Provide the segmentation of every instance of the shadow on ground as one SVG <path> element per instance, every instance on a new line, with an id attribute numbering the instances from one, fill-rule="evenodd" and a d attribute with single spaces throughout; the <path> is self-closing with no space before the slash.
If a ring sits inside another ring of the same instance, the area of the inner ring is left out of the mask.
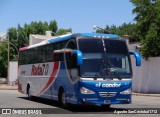
<path id="1" fill-rule="evenodd" d="M 68 104 L 67 108 L 61 108 L 58 102 L 56 101 L 46 99 L 35 97 L 31 100 L 27 100 L 29 99 L 26 97 L 18 97 L 18 98 L 26 100 L 35 102 L 47 105 L 49 105 L 57 108 L 47 108 L 43 109 L 48 113 L 46 114 L 63 114 L 70 113 L 77 114 L 79 113 L 84 114 L 82 113 L 86 114 L 90 113 L 92 114 L 96 113 L 94 114 L 99 114 L 103 113 L 101 114 L 105 113 L 112 114 L 116 111 L 122 111 L 127 109 L 119 108 L 112 108 L 112 106 L 109 108 L 105 108 L 100 106 L 86 105 L 78 105 Z"/>

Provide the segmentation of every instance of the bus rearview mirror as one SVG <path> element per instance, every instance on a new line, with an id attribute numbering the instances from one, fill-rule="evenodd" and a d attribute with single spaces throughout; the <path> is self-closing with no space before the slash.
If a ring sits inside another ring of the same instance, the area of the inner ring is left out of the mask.
<path id="1" fill-rule="evenodd" d="M 141 57 L 139 53 L 137 52 L 130 51 L 130 53 L 129 51 L 130 55 L 134 55 L 136 60 L 136 66 L 141 66 Z"/>
<path id="2" fill-rule="evenodd" d="M 77 65 L 81 65 L 83 62 L 83 58 L 82 60 L 83 56 L 82 58 L 82 52 L 78 50 L 74 50 L 73 53 L 74 54 L 76 55 L 75 60 L 76 58 L 75 62 L 76 60 Z"/>

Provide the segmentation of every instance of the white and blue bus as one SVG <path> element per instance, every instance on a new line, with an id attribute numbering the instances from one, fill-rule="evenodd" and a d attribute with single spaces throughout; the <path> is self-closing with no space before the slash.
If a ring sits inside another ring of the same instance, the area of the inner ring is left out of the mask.
<path id="1" fill-rule="evenodd" d="M 85 33 L 76 33 L 74 34 L 69 34 L 55 37 L 27 47 L 20 48 L 19 66 L 18 79 L 18 88 L 19 92 L 27 94 L 27 95 L 30 100 L 32 96 L 35 96 L 59 101 L 59 103 L 63 106 L 69 103 L 74 104 L 83 105 L 87 104 L 96 105 L 101 105 L 109 108 L 111 104 L 127 104 L 131 103 L 132 85 L 132 69 L 130 55 L 135 55 L 136 63 L 137 67 L 141 65 L 141 56 L 136 52 L 129 52 L 124 38 L 111 34 Z"/>

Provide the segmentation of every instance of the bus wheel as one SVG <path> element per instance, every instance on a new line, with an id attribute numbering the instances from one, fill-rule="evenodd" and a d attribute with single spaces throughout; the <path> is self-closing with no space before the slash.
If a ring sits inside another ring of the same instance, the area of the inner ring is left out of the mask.
<path id="1" fill-rule="evenodd" d="M 28 100 L 32 100 L 31 91 L 29 84 L 27 87 L 27 96 Z"/>
<path id="2" fill-rule="evenodd" d="M 101 107 L 105 109 L 109 109 L 111 105 L 112 104 L 104 104 L 106 105 L 101 105 Z"/>
<path id="3" fill-rule="evenodd" d="M 66 99 L 65 98 L 65 94 L 63 89 L 60 89 L 58 97 L 59 99 L 59 103 L 62 108 L 66 108 L 67 106 Z"/>

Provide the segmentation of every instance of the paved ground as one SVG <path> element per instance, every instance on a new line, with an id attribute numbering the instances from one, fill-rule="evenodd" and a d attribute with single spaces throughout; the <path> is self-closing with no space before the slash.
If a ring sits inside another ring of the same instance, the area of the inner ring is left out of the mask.
<path id="1" fill-rule="evenodd" d="M 70 108 L 66 109 L 60 108 L 57 102 L 49 100 L 42 99 L 40 98 L 36 98 L 32 101 L 29 101 L 26 97 L 26 95 L 20 93 L 16 90 L 14 89 L 17 89 L 17 86 L 5 85 L 0 85 L 0 109 L 5 108 L 23 108 L 21 109 L 30 108 L 35 108 L 33 109 L 42 108 L 46 108 L 51 109 L 52 113 L 63 113 L 61 114 L 54 114 L 38 115 L 25 115 L 28 117 L 43 117 L 45 116 L 50 117 L 54 116 L 63 117 L 61 116 L 67 117 L 71 117 L 73 116 L 80 117 L 84 116 L 91 117 L 89 116 L 98 117 L 96 116 L 101 117 L 111 116 L 111 117 L 115 116 L 119 116 L 123 117 L 124 116 L 126 117 L 135 116 L 135 114 L 124 114 L 116 115 L 118 114 L 113 114 L 116 110 L 117 111 L 127 110 L 131 108 L 148 108 L 152 109 L 156 108 L 160 108 L 160 94 L 146 94 L 134 93 L 134 95 L 132 97 L 132 104 L 126 105 L 122 104 L 118 105 L 111 105 L 111 108 L 107 110 L 103 108 L 97 107 L 87 106 L 83 107 L 85 106 L 76 107 L 78 106 L 71 106 Z M 23 115 L 0 115 L 0 117 L 17 117 L 17 116 L 21 117 Z M 146 115 L 140 114 L 136 114 L 136 116 L 150 116 L 152 115 L 144 114 Z M 155 114 L 151 116 L 160 116 L 156 114 Z M 12 89 L 13 90 L 8 90 L 8 89 Z M 112 113 L 112 114 L 108 114 L 108 113 Z"/>
<path id="2" fill-rule="evenodd" d="M 3 84 L 0 84 L 0 90 L 17 90 L 18 88 L 18 86 L 16 85 Z"/>
<path id="3" fill-rule="evenodd" d="M 135 116 L 135 114 L 124 114 L 116 115 L 118 114 L 113 114 L 116 111 L 123 111 L 121 110 L 127 111 L 132 108 L 144 108 L 148 109 L 160 108 L 160 98 L 158 97 L 151 96 L 133 95 L 132 98 L 132 104 L 127 104 L 111 105 L 111 107 L 112 108 L 108 109 L 92 106 L 81 106 L 79 107 L 75 106 L 71 106 L 67 109 L 60 108 L 57 102 L 55 101 L 42 99 L 40 98 L 35 98 L 35 99 L 31 101 L 26 98 L 26 95 L 20 93 L 16 90 L 0 90 L 0 109 L 5 108 L 19 108 L 23 109 L 28 108 L 35 108 L 33 109 L 44 108 L 51 109 L 51 112 L 55 114 L 36 115 L 25 115 L 28 117 L 43 117 L 45 116 L 50 117 L 55 116 L 62 117 L 62 116 L 66 117 L 70 117 L 74 116 L 79 117 L 85 116 L 90 117 L 90 116 L 97 117 L 104 117 L 109 116 L 114 117 L 119 116 L 123 117 L 124 116 L 126 117 Z M 25 116 L 23 115 L 18 115 L 14 114 L 16 115 L 0 115 L 0 117 L 10 117 Z M 152 115 L 144 114 L 146 115 L 140 114 L 136 114 L 136 116 L 150 116 Z M 157 116 L 159 115 L 155 114 L 151 116 Z M 54 113 L 61 113 L 60 115 Z M 108 113 L 112 113 L 112 114 L 108 114 Z"/>

